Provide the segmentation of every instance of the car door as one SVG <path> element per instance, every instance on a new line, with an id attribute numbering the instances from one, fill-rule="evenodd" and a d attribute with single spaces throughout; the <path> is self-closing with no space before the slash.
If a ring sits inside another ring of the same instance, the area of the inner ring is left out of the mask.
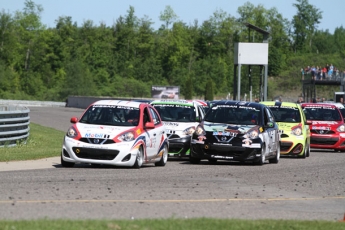
<path id="1" fill-rule="evenodd" d="M 272 112 L 267 107 L 264 109 L 265 113 L 265 124 L 267 128 L 267 130 L 266 128 L 268 138 L 267 140 L 267 144 L 269 155 L 273 155 L 277 150 L 279 142 L 279 133 L 277 127 L 275 123 L 275 120 Z M 273 122 L 274 125 L 271 127 L 267 126 L 268 121 L 269 122 Z"/>

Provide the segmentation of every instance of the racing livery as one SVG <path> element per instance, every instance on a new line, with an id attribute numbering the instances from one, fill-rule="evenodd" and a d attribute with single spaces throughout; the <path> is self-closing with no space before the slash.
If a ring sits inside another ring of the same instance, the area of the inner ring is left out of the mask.
<path id="1" fill-rule="evenodd" d="M 67 167 L 73 167 L 75 163 L 84 163 L 100 165 L 110 165 L 140 168 L 142 164 L 153 163 L 157 166 L 163 166 L 167 163 L 168 143 L 165 128 L 157 111 L 150 105 L 146 103 L 116 100 L 100 100 L 89 106 L 85 111 L 80 119 L 76 117 L 71 118 L 72 125 L 68 130 L 65 136 L 62 148 L 61 159 L 62 166 Z"/>
<path id="2" fill-rule="evenodd" d="M 345 127 L 343 118 L 337 106 L 333 104 L 317 103 L 302 103 L 301 105 L 305 114 L 307 121 L 310 122 L 310 133 L 311 131 L 310 146 L 311 148 L 328 149 L 333 149 L 336 151 L 345 151 Z"/>
<path id="3" fill-rule="evenodd" d="M 310 153 L 310 130 L 308 125 L 304 114 L 300 104 L 289 102 L 283 102 L 265 101 L 260 103 L 264 104 L 269 107 L 273 114 L 278 125 L 279 129 L 281 133 L 281 156 L 294 156 L 298 157 L 303 158 L 309 157 Z"/>
<path id="4" fill-rule="evenodd" d="M 200 102 L 183 100 L 169 100 L 158 100 L 151 102 L 151 105 L 157 110 L 160 115 L 163 122 L 167 130 L 167 134 L 169 143 L 169 157 L 182 158 L 189 156 L 190 148 L 191 135 L 195 130 L 196 125 L 204 118 L 204 111 Z"/>
<path id="5" fill-rule="evenodd" d="M 192 137 L 191 146 L 190 163 L 198 163 L 203 159 L 208 159 L 211 163 L 220 160 L 238 161 L 242 162 L 249 161 L 262 166 L 267 159 L 271 163 L 278 163 L 280 158 L 280 137 L 279 130 L 272 113 L 268 107 L 262 104 L 237 101 L 225 101 L 215 102 L 205 116 L 204 120 L 198 125 Z"/>

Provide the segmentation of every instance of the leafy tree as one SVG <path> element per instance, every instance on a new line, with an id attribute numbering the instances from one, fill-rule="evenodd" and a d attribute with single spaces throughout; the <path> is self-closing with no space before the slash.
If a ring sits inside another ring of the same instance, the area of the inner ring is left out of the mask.
<path id="1" fill-rule="evenodd" d="M 205 99 L 206 101 L 210 101 L 214 100 L 213 86 L 213 82 L 211 78 L 209 78 L 206 84 L 205 91 Z"/>
<path id="2" fill-rule="evenodd" d="M 294 29 L 293 34 L 294 44 L 294 48 L 295 52 L 310 51 L 312 44 L 313 37 L 317 29 L 317 26 L 322 18 L 322 12 L 313 5 L 309 4 L 308 0 L 295 0 L 298 2 L 292 5 L 297 8 L 297 14 L 293 17 L 292 24 Z"/>
<path id="3" fill-rule="evenodd" d="M 167 5 L 164 10 L 164 12 L 161 12 L 159 18 L 162 22 L 165 22 L 165 28 L 168 29 L 170 24 L 171 24 L 177 20 L 178 18 L 178 17 L 175 13 L 171 6 Z"/>

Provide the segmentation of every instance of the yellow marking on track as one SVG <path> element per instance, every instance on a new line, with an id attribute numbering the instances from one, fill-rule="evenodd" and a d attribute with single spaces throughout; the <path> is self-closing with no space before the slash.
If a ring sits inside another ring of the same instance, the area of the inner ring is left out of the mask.
<path id="1" fill-rule="evenodd" d="M 112 203 L 116 202 L 123 203 L 172 203 L 176 202 L 181 203 L 215 202 L 246 201 L 299 201 L 303 200 L 307 201 L 312 200 L 320 200 L 341 199 L 345 199 L 342 195 L 341 197 L 325 197 L 303 198 L 235 198 L 213 199 L 202 199 L 192 200 L 194 199 L 186 200 L 87 200 L 83 199 L 73 200 L 14 200 L 16 199 L 10 200 L 0 200 L 0 204 L 25 203 L 103 203 Z"/>

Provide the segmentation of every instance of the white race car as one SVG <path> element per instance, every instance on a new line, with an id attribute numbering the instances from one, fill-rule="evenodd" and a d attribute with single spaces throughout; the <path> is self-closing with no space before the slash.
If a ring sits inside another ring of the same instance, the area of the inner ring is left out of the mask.
<path id="1" fill-rule="evenodd" d="M 80 119 L 76 117 L 71 118 L 72 125 L 68 130 L 64 139 L 61 156 L 61 163 L 63 167 L 73 167 L 75 163 L 83 163 L 99 165 L 107 165 L 122 166 L 140 168 L 142 164 L 153 163 L 157 166 L 165 166 L 168 156 L 168 144 L 166 130 L 157 111 L 150 104 L 130 101 L 110 100 L 101 100 L 90 105 L 85 111 Z"/>
<path id="2" fill-rule="evenodd" d="M 174 158 L 184 158 L 189 156 L 190 148 L 191 136 L 195 129 L 195 128 L 204 117 L 204 111 L 200 103 L 195 101 L 162 99 L 151 102 L 151 105 L 158 111 L 167 130 L 167 134 L 169 142 L 169 157 Z"/>

